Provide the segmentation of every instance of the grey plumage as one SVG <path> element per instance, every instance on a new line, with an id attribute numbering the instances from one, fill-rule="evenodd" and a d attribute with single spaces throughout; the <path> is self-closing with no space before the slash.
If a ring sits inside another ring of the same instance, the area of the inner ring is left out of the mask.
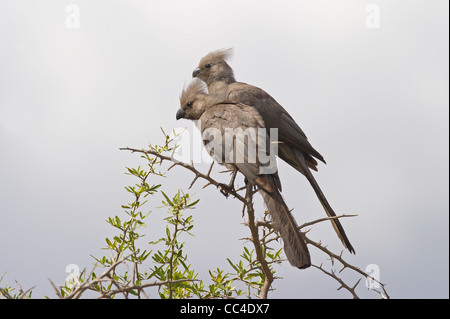
<path id="1" fill-rule="evenodd" d="M 274 128 L 278 129 L 278 156 L 305 176 L 309 181 L 327 214 L 330 218 L 336 215 L 311 172 L 310 169 L 317 171 L 318 160 L 325 162 L 323 156 L 316 150 L 310 144 L 306 135 L 289 114 L 275 99 L 262 89 L 242 82 L 236 82 L 233 71 L 227 62 L 232 54 L 232 49 L 213 51 L 202 58 L 198 66 L 193 73 L 193 77 L 197 77 L 205 81 L 208 87 L 209 94 L 220 100 L 227 100 L 239 102 L 253 107 L 264 121 L 266 129 Z M 339 220 L 331 220 L 332 225 L 343 244 L 351 253 L 355 252 Z"/>
<path id="2" fill-rule="evenodd" d="M 306 268 L 311 265 L 310 256 L 305 242 L 289 209 L 284 201 L 280 192 L 281 184 L 277 171 L 267 174 L 261 172 L 265 165 L 257 152 L 255 161 L 250 160 L 248 151 L 252 142 L 259 142 L 260 138 L 265 138 L 264 145 L 270 145 L 269 135 L 265 134 L 257 134 L 253 136 L 234 135 L 231 143 L 227 143 L 226 140 L 231 131 L 244 130 L 259 130 L 265 132 L 265 125 L 263 120 L 254 108 L 238 102 L 221 101 L 205 93 L 197 80 L 183 90 L 180 99 L 180 108 L 177 113 L 177 119 L 183 118 L 193 120 L 198 120 L 205 147 L 216 161 L 233 170 L 236 169 L 244 175 L 251 184 L 258 187 L 272 219 L 274 228 L 279 232 L 283 241 L 285 253 L 291 265 L 300 268 Z M 230 154 L 243 156 L 244 161 L 236 161 Z M 207 134 L 208 129 L 219 133 L 215 135 Z"/>
<path id="3" fill-rule="evenodd" d="M 305 242 L 298 230 L 298 227 L 295 220 L 278 190 L 271 192 L 263 191 L 261 193 L 273 223 L 274 227 L 280 234 L 284 244 L 284 251 L 290 264 L 295 267 L 302 269 L 310 267 L 311 263 L 309 252 Z"/>

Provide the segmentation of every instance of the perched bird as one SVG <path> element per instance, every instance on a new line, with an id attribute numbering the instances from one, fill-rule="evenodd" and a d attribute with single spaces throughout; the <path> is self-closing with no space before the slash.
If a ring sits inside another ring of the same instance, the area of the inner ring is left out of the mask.
<path id="1" fill-rule="evenodd" d="M 278 156 L 294 168 L 305 176 L 313 188 L 316 194 L 329 217 L 334 217 L 336 215 L 311 172 L 310 169 L 317 171 L 317 167 L 318 163 L 316 159 L 326 163 L 321 154 L 312 147 L 305 134 L 295 121 L 289 114 L 275 99 L 262 89 L 242 82 L 236 82 L 233 70 L 227 62 L 233 54 L 232 49 L 225 49 L 212 52 L 203 57 L 200 62 L 198 67 L 194 70 L 192 76 L 200 79 L 207 83 L 209 94 L 220 100 L 228 100 L 242 103 L 253 107 L 257 113 L 261 116 L 268 130 L 272 128 L 278 129 Z M 349 240 L 338 218 L 331 220 L 332 225 L 343 244 L 351 253 L 355 253 L 354 249 Z"/>
<path id="2" fill-rule="evenodd" d="M 232 170 L 236 170 L 242 173 L 250 184 L 257 187 L 263 198 L 272 220 L 274 229 L 279 232 L 284 244 L 284 250 L 291 265 L 301 269 L 309 267 L 311 263 L 308 249 L 302 235 L 299 231 L 295 220 L 283 199 L 280 192 L 281 184 L 276 168 L 276 161 L 270 163 L 264 158 L 267 153 L 270 142 L 269 137 L 266 133 L 265 124 L 262 118 L 254 108 L 238 102 L 224 101 L 219 100 L 207 94 L 205 85 L 202 81 L 194 79 L 188 87 L 183 90 L 180 99 L 180 108 L 176 114 L 176 120 L 183 118 L 196 121 L 202 135 L 203 144 L 214 160 Z M 264 149 L 256 151 L 252 159 L 251 150 L 256 143 Z M 275 164 L 275 170 L 267 167 Z M 243 160 L 236 160 L 239 156 Z"/>

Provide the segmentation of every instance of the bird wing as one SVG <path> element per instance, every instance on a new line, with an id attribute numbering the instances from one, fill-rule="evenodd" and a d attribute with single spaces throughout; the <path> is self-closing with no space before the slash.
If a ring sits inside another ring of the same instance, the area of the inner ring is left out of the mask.
<path id="1" fill-rule="evenodd" d="M 278 177 L 275 156 L 268 148 L 271 146 L 270 139 L 264 128 L 264 122 L 257 112 L 251 107 L 238 103 L 227 102 L 211 106 L 200 118 L 203 141 L 207 150 L 216 161 L 222 164 L 232 164 L 252 183 L 257 185 L 269 192 L 273 192 L 276 189 L 281 189 L 281 184 Z M 268 154 L 274 155 L 272 160 Z M 259 143 L 264 139 L 264 143 Z"/>
<path id="2" fill-rule="evenodd" d="M 244 104 L 255 107 L 263 119 L 267 129 L 274 128 L 278 128 L 278 137 L 279 141 L 299 150 L 305 153 L 307 159 L 313 163 L 314 159 L 310 160 L 311 156 L 325 162 L 321 154 L 315 150 L 309 142 L 306 135 L 290 115 L 275 99 L 262 89 L 242 82 L 236 82 L 229 85 L 228 90 L 227 99 L 234 101 L 238 101 Z"/>

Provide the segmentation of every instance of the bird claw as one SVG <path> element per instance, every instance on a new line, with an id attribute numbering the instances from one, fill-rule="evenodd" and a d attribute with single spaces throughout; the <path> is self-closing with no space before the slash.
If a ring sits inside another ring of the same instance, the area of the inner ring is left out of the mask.
<path id="1" fill-rule="evenodd" d="M 245 176 L 244 180 L 245 186 L 246 184 L 247 191 L 248 191 L 252 194 L 253 194 L 258 190 L 256 186 L 250 183 L 248 179 Z"/>
<path id="2" fill-rule="evenodd" d="M 229 172 L 232 172 L 232 176 L 230 181 L 228 185 L 221 183 L 219 184 L 220 188 L 220 191 L 227 199 L 231 193 L 235 193 L 236 191 L 234 185 L 235 180 L 237 173 L 237 169 L 233 169 L 235 170 L 229 170 Z"/>
<path id="3" fill-rule="evenodd" d="M 231 184 L 225 185 L 227 184 L 220 183 L 219 185 L 221 194 L 225 196 L 227 198 L 229 197 L 230 193 L 235 192 L 234 183 L 230 185 Z"/>

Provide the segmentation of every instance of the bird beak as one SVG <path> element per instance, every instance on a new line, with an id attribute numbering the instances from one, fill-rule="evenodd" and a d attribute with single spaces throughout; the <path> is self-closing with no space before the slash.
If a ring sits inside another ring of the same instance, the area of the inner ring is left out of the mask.
<path id="1" fill-rule="evenodd" d="M 176 120 L 178 120 L 182 118 L 184 118 L 185 114 L 185 111 L 184 110 L 180 108 L 177 112 L 176 115 Z"/>
<path id="2" fill-rule="evenodd" d="M 194 78 L 196 77 L 201 73 L 201 69 L 199 68 L 197 68 L 193 71 L 192 76 Z"/>

